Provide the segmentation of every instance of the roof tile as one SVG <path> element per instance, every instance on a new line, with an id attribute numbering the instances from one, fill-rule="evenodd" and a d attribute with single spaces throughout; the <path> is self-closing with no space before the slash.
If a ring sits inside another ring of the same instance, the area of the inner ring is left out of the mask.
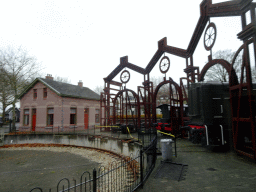
<path id="1" fill-rule="evenodd" d="M 86 99 L 100 100 L 100 96 L 96 93 L 90 89 L 86 87 L 81 87 L 77 85 L 74 85 L 57 81 L 52 80 L 50 79 L 38 78 L 39 80 L 47 86 L 47 85 L 51 86 L 48 88 L 52 88 L 59 92 L 60 96 L 67 97 L 85 98 Z"/>

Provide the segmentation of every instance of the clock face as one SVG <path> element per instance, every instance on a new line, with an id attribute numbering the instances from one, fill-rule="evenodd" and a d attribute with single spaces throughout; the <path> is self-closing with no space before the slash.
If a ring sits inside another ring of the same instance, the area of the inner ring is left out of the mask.
<path id="1" fill-rule="evenodd" d="M 130 78 L 130 74 L 129 71 L 125 70 L 121 73 L 120 79 L 122 83 L 127 83 L 128 82 Z"/>
<path id="2" fill-rule="evenodd" d="M 170 65 L 170 61 L 168 57 L 166 56 L 164 56 L 161 60 L 159 66 L 160 70 L 162 73 L 166 73 L 169 69 Z"/>
<path id="3" fill-rule="evenodd" d="M 216 27 L 214 23 L 210 23 L 206 29 L 204 36 L 204 45 L 206 50 L 211 50 L 211 49 L 214 45 L 216 38 L 217 32 Z"/>

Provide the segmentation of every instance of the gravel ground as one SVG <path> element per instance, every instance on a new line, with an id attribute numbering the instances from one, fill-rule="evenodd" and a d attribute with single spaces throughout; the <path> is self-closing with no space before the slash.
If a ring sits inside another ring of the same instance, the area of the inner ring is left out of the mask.
<path id="1" fill-rule="evenodd" d="M 116 161 L 117 159 L 105 153 L 87 149 L 67 147 L 23 147 L 0 149 L 0 164 L 1 168 L 0 173 L 0 191 L 3 192 L 29 191 L 35 187 L 41 187 L 44 191 L 48 191 L 51 187 L 52 191 L 56 191 L 57 183 L 64 177 L 69 179 L 72 186 L 75 178 L 78 184 L 80 177 L 84 171 L 88 171 L 92 173 L 93 168 L 98 168 L 101 166 L 109 166 L 111 162 Z"/>

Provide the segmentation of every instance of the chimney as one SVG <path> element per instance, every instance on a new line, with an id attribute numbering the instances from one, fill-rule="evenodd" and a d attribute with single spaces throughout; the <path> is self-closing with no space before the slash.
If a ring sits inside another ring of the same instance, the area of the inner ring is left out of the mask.
<path id="1" fill-rule="evenodd" d="M 49 79 L 53 80 L 53 78 L 51 74 L 46 74 L 48 75 L 44 78 Z"/>
<path id="2" fill-rule="evenodd" d="M 78 85 L 79 87 L 83 87 L 83 82 L 80 80 L 79 79 Z"/>

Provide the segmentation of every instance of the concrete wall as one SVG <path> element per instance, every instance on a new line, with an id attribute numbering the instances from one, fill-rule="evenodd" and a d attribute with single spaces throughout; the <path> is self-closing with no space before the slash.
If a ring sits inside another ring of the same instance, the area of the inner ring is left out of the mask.
<path id="1" fill-rule="evenodd" d="M 125 155 L 126 156 L 130 156 L 132 153 L 133 157 L 140 155 L 139 154 L 139 150 L 141 147 L 141 145 L 137 143 L 130 143 L 122 142 L 122 140 L 113 138 L 97 138 L 92 136 L 84 135 L 58 135 L 38 134 L 32 135 L 34 134 L 28 135 L 30 134 L 26 135 L 5 135 L 4 140 L 4 145 L 17 144 L 37 143 L 50 144 L 59 144 L 72 145 L 90 147 L 108 150 L 116 153 Z"/>

